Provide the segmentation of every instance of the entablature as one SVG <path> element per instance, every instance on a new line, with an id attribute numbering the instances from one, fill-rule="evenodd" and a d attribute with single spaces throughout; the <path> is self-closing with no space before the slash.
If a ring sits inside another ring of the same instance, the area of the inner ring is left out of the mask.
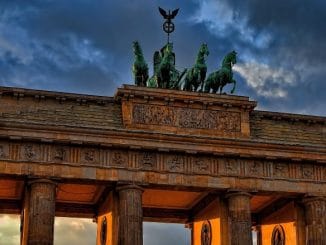
<path id="1" fill-rule="evenodd" d="M 245 189 L 251 191 L 277 191 L 307 193 L 325 193 L 326 175 L 326 162 L 308 160 L 288 159 L 263 157 L 259 158 L 237 155 L 223 155 L 196 153 L 172 152 L 141 149 L 127 149 L 104 146 L 65 145 L 44 143 L 13 141 L 9 142 L 1 140 L 0 145 L 0 176 L 28 176 L 67 179 L 78 179 L 100 181 L 133 181 L 147 185 L 161 185 L 180 186 L 192 188 L 196 188 Z"/>

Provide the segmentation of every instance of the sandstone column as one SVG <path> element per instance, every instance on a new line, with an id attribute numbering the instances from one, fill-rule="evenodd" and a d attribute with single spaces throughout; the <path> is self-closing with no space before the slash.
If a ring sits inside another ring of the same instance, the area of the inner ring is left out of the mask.
<path id="1" fill-rule="evenodd" d="M 230 237 L 231 245 L 251 245 L 253 241 L 252 242 L 251 217 L 250 202 L 251 194 L 244 192 L 234 192 L 227 195 L 226 197 L 228 200 L 228 211 L 230 226 Z"/>
<path id="2" fill-rule="evenodd" d="M 54 222 L 55 214 L 55 207 L 56 185 L 55 183 L 49 180 L 44 179 L 40 179 L 29 182 L 29 210 L 28 214 L 27 245 L 52 245 L 53 243 Z"/>
<path id="3" fill-rule="evenodd" d="M 306 229 L 306 237 L 307 235 L 306 241 L 308 245 L 325 245 L 326 243 L 326 198 L 320 197 L 306 197 L 308 198 L 304 198 L 303 202 L 305 207 Z"/>
<path id="4" fill-rule="evenodd" d="M 142 201 L 142 197 L 143 189 L 136 185 L 125 185 L 117 187 L 117 190 L 119 194 L 119 245 L 143 245 L 143 222 Z"/>

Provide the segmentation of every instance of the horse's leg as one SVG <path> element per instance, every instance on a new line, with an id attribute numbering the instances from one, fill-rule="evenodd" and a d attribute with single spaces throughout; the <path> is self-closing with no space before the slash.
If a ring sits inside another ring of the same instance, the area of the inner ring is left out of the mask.
<path id="1" fill-rule="evenodd" d="M 220 90 L 220 94 L 222 94 L 222 91 L 224 86 L 222 85 L 221 84 L 219 88 Z"/>
<path id="2" fill-rule="evenodd" d="M 201 81 L 200 84 L 200 88 L 199 92 L 203 92 L 204 86 L 204 81 Z"/>
<path id="3" fill-rule="evenodd" d="M 226 84 L 224 81 L 225 81 L 226 77 L 225 76 L 221 76 L 219 80 L 219 84 L 220 94 L 222 94 L 223 89 Z"/>
<path id="4" fill-rule="evenodd" d="M 206 80 L 205 83 L 203 92 L 208 93 L 210 92 L 210 88 L 208 80 Z"/>
<path id="5" fill-rule="evenodd" d="M 162 88 L 163 87 L 162 82 L 161 75 L 158 74 L 157 77 L 157 84 L 158 88 Z"/>
<path id="6" fill-rule="evenodd" d="M 198 86 L 198 84 L 194 84 L 194 86 L 193 84 L 194 90 L 192 91 L 197 92 Z"/>
<path id="7" fill-rule="evenodd" d="M 187 76 L 186 76 L 184 84 L 184 86 L 183 90 L 185 91 L 189 91 L 189 81 Z"/>
<path id="8" fill-rule="evenodd" d="M 231 91 L 231 94 L 233 94 L 235 90 L 236 84 L 236 80 L 232 79 L 233 87 Z"/>

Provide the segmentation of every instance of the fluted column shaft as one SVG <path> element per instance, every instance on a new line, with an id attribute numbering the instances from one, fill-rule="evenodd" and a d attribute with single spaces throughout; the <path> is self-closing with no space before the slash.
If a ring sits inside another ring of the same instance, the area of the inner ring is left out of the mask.
<path id="1" fill-rule="evenodd" d="M 252 245 L 252 232 L 251 228 L 252 226 L 251 219 L 250 200 L 251 196 L 249 193 L 241 192 L 234 192 L 227 195 L 226 197 L 228 200 L 228 211 L 230 226 L 230 235 L 231 245 Z"/>
<path id="2" fill-rule="evenodd" d="M 56 185 L 54 182 L 44 179 L 29 182 L 29 194 L 30 196 L 29 201 L 28 224 L 28 231 L 27 244 L 30 245 L 52 245 L 53 243 L 54 224 L 55 214 L 55 207 Z"/>
<path id="3" fill-rule="evenodd" d="M 138 186 L 134 185 L 125 185 L 117 188 L 119 195 L 119 245 L 143 245 L 143 220 L 142 201 L 142 197 L 143 189 Z"/>
<path id="4" fill-rule="evenodd" d="M 306 229 L 306 236 L 307 236 L 306 240 L 308 245 L 326 245 L 326 198 L 318 197 L 308 197 L 303 200 L 303 202 L 305 207 Z"/>

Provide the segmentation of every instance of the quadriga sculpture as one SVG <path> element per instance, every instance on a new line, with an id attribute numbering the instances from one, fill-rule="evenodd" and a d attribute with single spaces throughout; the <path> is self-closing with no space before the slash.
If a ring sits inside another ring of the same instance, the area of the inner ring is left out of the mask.
<path id="1" fill-rule="evenodd" d="M 139 86 L 145 86 L 149 76 L 148 75 L 148 66 L 146 62 L 145 61 L 140 44 L 136 41 L 134 42 L 133 43 L 133 48 L 135 60 L 133 64 L 132 70 L 133 72 L 135 84 Z"/>
<path id="2" fill-rule="evenodd" d="M 231 83 L 233 83 L 233 87 L 230 93 L 234 93 L 236 82 L 233 78 L 232 65 L 236 64 L 237 60 L 236 59 L 237 54 L 234 50 L 225 56 L 222 62 L 222 64 L 221 69 L 214 72 L 210 74 L 205 82 L 204 88 L 204 92 L 208 93 L 212 91 L 214 93 L 215 93 L 219 90 L 220 93 L 222 93 L 223 88 L 226 84 Z"/>
<path id="3" fill-rule="evenodd" d="M 173 43 L 167 43 L 161 50 L 154 53 L 154 75 L 149 79 L 148 84 L 149 87 L 157 87 L 162 88 L 179 89 L 179 83 L 186 71 L 186 68 L 183 72 L 179 72 L 175 67 L 175 55 L 173 51 Z"/>
<path id="4" fill-rule="evenodd" d="M 204 42 L 201 46 L 198 53 L 195 64 L 192 68 L 187 71 L 184 83 L 184 87 L 183 89 L 187 91 L 197 91 L 198 87 L 200 87 L 200 91 L 203 91 L 203 87 L 204 83 L 206 77 L 207 67 L 205 60 L 205 58 L 209 55 L 209 51 L 207 46 Z"/>

